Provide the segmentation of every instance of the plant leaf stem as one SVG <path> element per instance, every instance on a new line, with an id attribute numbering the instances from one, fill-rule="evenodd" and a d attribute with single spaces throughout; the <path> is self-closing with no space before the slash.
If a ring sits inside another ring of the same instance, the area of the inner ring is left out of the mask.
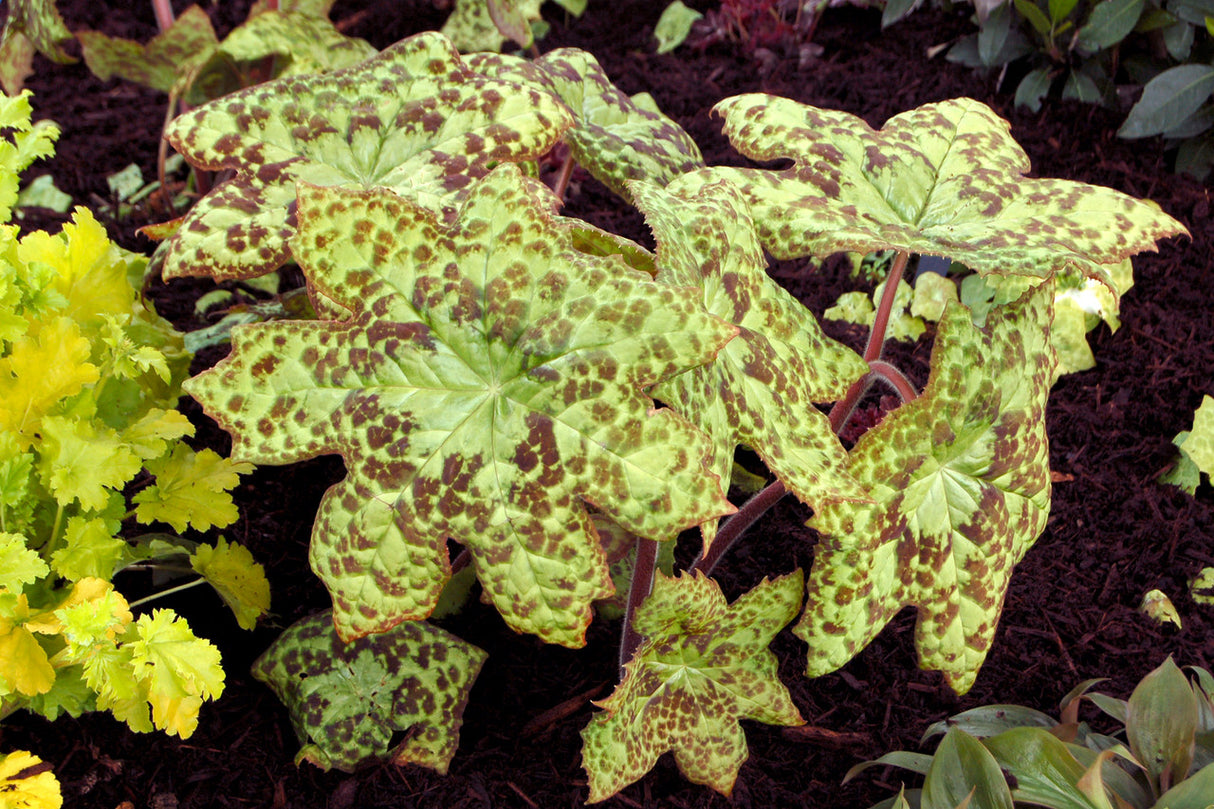
<path id="1" fill-rule="evenodd" d="M 902 371 L 894 365 L 883 360 L 874 360 L 869 362 L 870 372 L 867 376 L 874 380 L 878 379 L 888 384 L 899 396 L 903 402 L 908 402 L 918 397 L 918 391 Z"/>
<path id="2" fill-rule="evenodd" d="M 168 595 L 183 591 L 207 582 L 206 578 L 200 577 L 199 578 L 175 587 L 167 589 L 163 591 L 149 595 L 128 604 L 129 608 L 133 609 L 144 604 Z"/>
<path id="3" fill-rule="evenodd" d="M 623 679 L 625 665 L 631 658 L 640 642 L 640 637 L 633 627 L 633 617 L 636 610 L 652 590 L 659 548 L 656 541 L 638 538 L 635 551 L 635 558 L 628 598 L 626 605 L 619 654 L 620 678 Z"/>
<path id="4" fill-rule="evenodd" d="M 170 0 L 152 0 L 152 4 L 159 32 L 163 32 L 169 29 L 173 24 L 175 19 Z"/>
<path id="5" fill-rule="evenodd" d="M 575 164 L 573 154 L 567 150 L 558 175 L 554 181 L 553 186 L 553 193 L 564 203 L 566 193 Z"/>
<path id="6" fill-rule="evenodd" d="M 776 480 L 753 496 L 723 523 L 707 552 L 703 553 L 689 568 L 690 572 L 700 571 L 706 575 L 710 575 L 720 560 L 729 549 L 751 525 L 784 497 L 788 490 L 780 480 Z"/>
<path id="7" fill-rule="evenodd" d="M 889 320 L 898 287 L 909 259 L 909 252 L 899 250 L 892 263 L 885 284 L 882 297 L 875 314 L 875 318 L 863 356 L 866 361 L 870 362 L 880 359 L 886 335 Z"/>

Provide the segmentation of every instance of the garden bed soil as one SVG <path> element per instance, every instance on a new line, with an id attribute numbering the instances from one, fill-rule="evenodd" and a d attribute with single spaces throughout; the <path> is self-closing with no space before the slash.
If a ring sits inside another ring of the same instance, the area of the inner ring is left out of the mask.
<path id="1" fill-rule="evenodd" d="M 914 749 L 928 724 L 969 707 L 1002 701 L 1052 710 L 1071 687 L 1085 678 L 1108 677 L 1101 689 L 1122 697 L 1165 657 L 1210 668 L 1214 659 L 1214 609 L 1193 604 L 1185 581 L 1214 560 L 1214 498 L 1207 486 L 1194 498 L 1155 480 L 1176 456 L 1170 439 L 1189 426 L 1203 393 L 1214 393 L 1214 293 L 1209 186 L 1171 173 L 1160 141 L 1121 141 L 1113 135 L 1124 113 L 1050 100 L 1038 114 L 1016 109 L 996 76 L 981 76 L 926 54 L 970 29 L 963 13 L 924 10 L 881 34 L 877 11 L 829 9 L 814 38 L 822 54 L 754 61 L 726 44 L 656 56 L 651 35 L 662 4 L 648 0 L 595 0 L 580 20 L 547 6 L 553 29 L 539 47 L 577 46 L 594 54 L 626 93 L 647 92 L 698 141 L 709 164 L 739 163 L 710 111 L 715 101 L 740 92 L 764 91 L 859 114 L 873 125 L 917 105 L 959 96 L 979 98 L 1005 117 L 1033 161 L 1033 173 L 1106 185 L 1157 202 L 1193 232 L 1136 259 L 1136 286 L 1124 297 L 1119 331 L 1100 326 L 1091 336 L 1097 368 L 1061 379 L 1047 408 L 1055 496 L 1048 529 L 1015 572 L 993 649 L 970 694 L 956 697 L 937 674 L 918 670 L 913 649 L 914 610 L 906 610 L 859 656 L 839 672 L 813 680 L 802 677 L 804 647 L 786 631 L 772 645 L 806 726 L 787 730 L 746 722 L 750 753 L 729 799 L 683 781 L 668 755 L 651 774 L 602 805 L 609 807 L 863 807 L 896 791 L 900 772 L 879 769 L 841 786 L 848 767 L 893 749 Z M 615 682 L 617 623 L 596 622 L 582 651 L 551 647 L 508 631 L 490 608 L 476 604 L 444 625 L 490 654 L 466 709 L 460 748 L 446 777 L 415 767 L 382 766 L 351 775 L 291 764 L 298 746 L 284 710 L 268 689 L 250 678 L 247 667 L 284 627 L 328 602 L 306 564 L 311 515 L 323 490 L 343 474 L 339 460 L 324 459 L 291 467 L 259 469 L 238 488 L 242 519 L 223 533 L 247 546 L 268 569 L 275 615 L 252 633 L 241 632 L 211 593 L 167 600 L 221 647 L 228 679 L 223 699 L 204 706 L 198 731 L 188 740 L 133 733 L 104 713 L 52 723 L 20 713 L 0 725 L 0 750 L 31 749 L 51 764 L 62 783 L 67 807 L 334 807 L 576 807 L 587 797 L 578 733 Z M 56 159 L 36 164 L 79 202 L 97 207 L 109 198 L 105 178 L 134 161 L 152 178 L 166 96 L 117 81 L 99 83 L 82 65 L 54 66 L 39 57 L 31 86 L 38 117 L 52 117 L 64 127 Z M 732 598 L 767 575 L 810 566 L 815 539 L 805 507 L 787 500 L 765 518 L 728 560 L 722 586 Z M 443 21 L 429 3 L 394 0 L 338 0 L 332 17 L 379 48 Z M 156 33 L 149 3 L 60 0 L 67 24 L 145 40 Z M 649 241 L 643 220 L 590 178 L 577 174 L 566 211 L 638 240 Z M 818 313 L 851 284 L 838 261 L 812 277 L 803 262 L 774 265 L 773 274 Z M 199 327 L 192 303 L 209 284 L 184 280 L 151 290 L 158 309 L 183 329 Z M 1144 593 L 1157 587 L 1171 596 L 1185 624 L 1180 630 L 1153 622 L 1135 610 Z M 158 217 L 139 208 L 122 221 L 107 221 L 113 236 L 131 249 L 152 249 L 133 229 Z M 248 2 L 233 0 L 209 8 L 221 34 L 243 19 Z M 226 452 L 228 438 L 188 403 L 202 443 Z M 890 346 L 922 380 L 930 346 Z M 25 224 L 57 229 L 62 217 L 34 213 Z M 219 358 L 209 351 L 199 368 Z"/>

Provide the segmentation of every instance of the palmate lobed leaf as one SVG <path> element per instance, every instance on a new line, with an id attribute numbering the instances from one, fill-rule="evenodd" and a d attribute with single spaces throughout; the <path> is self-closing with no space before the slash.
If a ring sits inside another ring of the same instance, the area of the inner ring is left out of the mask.
<path id="1" fill-rule="evenodd" d="M 845 507 L 827 503 L 809 523 L 823 533 L 809 578 L 810 599 L 795 632 L 810 644 L 807 673 L 813 677 L 840 667 L 871 641 L 901 607 L 914 604 L 920 612 L 915 637 L 922 668 L 942 670 L 951 687 L 963 694 L 971 685 L 992 641 L 1012 569 L 1044 529 L 1051 499 L 1044 409 L 1056 358 L 1047 338 L 1055 283 L 1047 280 L 1014 303 L 992 309 L 984 329 L 975 328 L 965 307 L 950 303 L 938 328 L 929 382 L 922 396 L 904 404 L 863 436 L 849 455 L 851 473 L 869 488 L 875 504 Z"/>
<path id="2" fill-rule="evenodd" d="M 386 187 L 418 199 L 425 205 L 452 215 L 463 192 L 498 162 L 531 160 L 547 151 L 571 123 L 568 111 L 551 95 L 469 71 L 447 39 L 429 31 L 406 39 L 357 66 L 319 76 L 283 78 L 227 96 L 175 120 L 166 132 L 170 141 L 193 165 L 210 170 L 235 169 L 236 175 L 200 200 L 158 252 L 165 276 L 208 275 L 216 279 L 249 278 L 270 272 L 289 260 L 287 241 L 296 229 L 293 208 L 297 181 L 323 186 Z"/>
<path id="3" fill-rule="evenodd" d="M 1154 250 L 1157 239 L 1188 232 L 1155 205 L 1107 188 L 1058 179 L 1027 178 L 1029 158 L 1010 136 L 1009 125 L 983 104 L 968 98 L 925 105 L 889 119 L 881 130 L 874 130 L 858 117 L 763 94 L 746 94 L 721 101 L 714 109 L 726 119 L 725 131 L 736 149 L 755 160 L 794 160 L 787 170 L 711 168 L 698 173 L 706 180 L 724 177 L 738 184 L 751 204 L 764 246 L 778 257 L 824 256 L 841 251 L 868 253 L 888 249 L 949 257 L 983 274 L 1046 276 L 1055 271 L 1072 271 L 1107 281 L 1105 268 L 1141 251 Z"/>
<path id="4" fill-rule="evenodd" d="M 760 584 L 728 605 L 716 581 L 697 573 L 671 578 L 658 574 L 652 592 L 635 614 L 635 629 L 645 637 L 627 665 L 623 680 L 610 697 L 597 705 L 603 709 L 583 731 L 583 765 L 590 779 L 590 803 L 604 800 L 649 771 L 664 752 L 673 751 L 680 771 L 690 780 L 729 795 L 748 750 L 739 719 L 749 719 L 777 725 L 801 725 L 804 721 L 778 677 L 776 656 L 766 648 L 778 631 L 794 617 L 801 601 L 802 577 L 798 571 Z"/>
<path id="5" fill-rule="evenodd" d="M 112 37 L 98 31 L 85 30 L 77 34 L 87 66 L 103 82 L 115 76 L 167 93 L 171 92 L 214 53 L 219 44 L 209 17 L 200 6 L 193 5 L 180 14 L 169 28 L 145 44 L 127 39 Z"/>
<path id="6" fill-rule="evenodd" d="M 333 594 L 335 623 L 342 638 L 353 638 L 429 614 L 450 571 L 445 541 L 450 537 L 468 547 L 485 592 L 512 627 L 570 647 L 582 645 L 592 601 L 612 593 L 602 549 L 583 500 L 629 531 L 658 540 L 732 510 L 706 466 L 708 439 L 669 410 L 656 410 L 642 389 L 711 359 L 736 330 L 704 312 L 686 291 L 658 285 L 617 258 L 581 254 L 552 210 L 557 201 L 546 188 L 504 165 L 474 187 L 451 228 L 430 211 L 386 190 L 300 188 L 299 234 L 292 245 L 312 291 L 351 313 L 346 320 L 254 324 L 233 329 L 233 354 L 186 386 L 234 437 L 233 458 L 283 464 L 325 453 L 342 454 L 350 474 L 323 497 L 312 535 L 311 564 Z"/>
<path id="7" fill-rule="evenodd" d="M 348 772 L 379 759 L 401 764 L 412 763 L 445 773 L 458 745 L 462 717 L 471 687 L 487 656 L 484 651 L 426 623 L 408 622 L 381 634 L 345 643 L 337 637 L 329 612 L 302 619 L 285 631 L 253 665 L 253 676 L 271 686 L 288 709 L 303 747 L 297 757 L 327 769 L 334 767 Z M 402 741 L 392 744 L 396 731 L 407 731 Z"/>
<path id="8" fill-rule="evenodd" d="M 859 355 L 826 336 L 810 312 L 766 274 L 764 257 L 746 203 L 731 185 L 717 182 L 686 191 L 677 180 L 664 190 L 653 184 L 632 184 L 632 192 L 657 241 L 659 283 L 695 287 L 706 310 L 741 329 L 738 337 L 728 343 L 711 365 L 698 367 L 659 385 L 653 392 L 714 439 L 713 470 L 722 480 L 729 480 L 737 445 L 744 445 L 756 451 L 770 470 L 801 500 L 815 508 L 827 499 L 862 500 L 865 494 L 847 470 L 846 454 L 825 415 L 813 403 L 837 401 L 868 368 Z M 702 526 L 707 546 L 715 534 L 715 520 Z"/>

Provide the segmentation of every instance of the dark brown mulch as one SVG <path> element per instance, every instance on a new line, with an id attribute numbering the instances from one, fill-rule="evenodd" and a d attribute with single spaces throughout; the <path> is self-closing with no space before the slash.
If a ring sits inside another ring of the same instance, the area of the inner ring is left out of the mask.
<path id="1" fill-rule="evenodd" d="M 823 55 L 802 67 L 794 56 L 762 69 L 724 45 L 656 57 L 649 37 L 663 3 L 595 1 L 580 21 L 552 10 L 553 30 L 541 47 L 578 46 L 593 52 L 616 83 L 629 93 L 647 91 L 699 141 L 710 164 L 737 162 L 709 109 L 728 94 L 760 90 L 857 113 L 874 125 L 915 105 L 962 95 L 982 99 L 1007 118 L 1033 161 L 1035 174 L 1095 182 L 1155 200 L 1191 229 L 1193 241 L 1177 240 L 1137 260 L 1137 286 L 1124 298 L 1120 331 L 1100 327 L 1091 337 L 1098 367 L 1060 381 L 1050 401 L 1051 465 L 1058 478 L 1049 528 L 1014 575 L 995 646 L 972 691 L 961 699 L 915 665 L 909 609 L 843 671 L 811 681 L 800 676 L 804 647 L 786 632 L 772 645 L 808 728 L 785 730 L 747 723 L 750 754 L 730 800 L 682 781 L 669 757 L 606 807 L 863 807 L 896 789 L 899 774 L 876 772 L 841 787 L 847 767 L 895 748 L 913 749 L 927 724 L 962 709 L 991 702 L 1021 703 L 1048 710 L 1080 679 L 1108 676 L 1104 689 L 1124 697 L 1139 678 L 1169 654 L 1182 664 L 1212 666 L 1214 629 L 1211 611 L 1190 601 L 1185 580 L 1214 561 L 1214 500 L 1205 486 L 1195 499 L 1154 480 L 1173 460 L 1172 436 L 1188 427 L 1203 393 L 1214 393 L 1214 304 L 1208 256 L 1214 244 L 1207 185 L 1170 174 L 1160 143 L 1118 141 L 1116 112 L 1051 101 L 1037 115 L 1016 109 L 994 82 L 925 54 L 968 29 L 963 15 L 926 10 L 881 35 L 876 12 L 831 9 L 815 36 Z M 229 680 L 224 699 L 204 707 L 198 732 L 188 740 L 133 735 L 104 714 L 56 722 L 18 714 L 0 726 L 0 749 L 30 748 L 53 764 L 71 807 L 578 807 L 586 797 L 577 735 L 591 714 L 586 695 L 605 697 L 614 681 L 616 624 L 596 624 L 583 651 L 556 649 L 508 632 L 489 609 L 477 606 L 447 625 L 491 655 L 472 693 L 459 751 L 446 778 L 415 768 L 383 767 L 351 776 L 291 765 L 296 743 L 282 707 L 246 674 L 249 663 L 285 625 L 326 603 L 326 595 L 307 569 L 306 548 L 312 511 L 324 487 L 342 475 L 340 463 L 324 459 L 295 467 L 259 470 L 239 489 L 243 519 L 227 532 L 266 565 L 273 585 L 277 623 L 242 634 L 212 600 L 171 602 L 223 648 Z M 38 112 L 65 125 L 58 158 L 40 166 L 82 204 L 106 198 L 105 177 L 133 161 L 151 178 L 165 98 L 118 82 L 98 83 L 82 66 L 59 67 L 40 62 L 31 83 Z M 804 507 L 787 501 L 770 514 L 734 553 L 721 580 L 734 596 L 768 574 L 810 565 L 813 539 Z M 341 0 L 332 16 L 379 47 L 442 20 L 427 3 L 392 0 Z M 155 32 L 150 10 L 142 5 L 62 0 L 70 27 L 90 27 L 145 40 Z M 568 211 L 633 238 L 648 239 L 642 220 L 590 179 L 577 175 Z M 848 284 L 839 270 L 810 278 L 800 266 L 781 265 L 774 274 L 818 312 Z M 179 282 L 153 292 L 159 307 L 183 327 L 196 327 L 192 304 L 203 285 Z M 1171 594 L 1185 623 L 1180 631 L 1156 625 L 1135 611 L 1140 597 L 1154 587 Z M 150 249 L 132 230 L 148 218 L 138 212 L 111 228 L 127 247 Z M 211 8 L 221 32 L 240 21 L 246 2 L 229 2 Z M 898 359 L 922 370 L 928 347 L 899 350 Z M 223 450 L 227 439 L 202 420 L 200 440 Z M 528 725 L 537 714 L 567 706 L 538 727 Z"/>

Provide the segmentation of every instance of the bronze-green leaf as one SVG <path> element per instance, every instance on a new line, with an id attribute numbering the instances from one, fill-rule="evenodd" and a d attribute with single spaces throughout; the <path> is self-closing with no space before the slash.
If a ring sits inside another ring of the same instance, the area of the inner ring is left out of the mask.
<path id="1" fill-rule="evenodd" d="M 272 688 L 288 710 L 302 746 L 296 761 L 306 760 L 326 770 L 333 767 L 349 772 L 378 760 L 417 764 L 445 774 L 458 746 L 459 731 L 469 692 L 487 656 L 482 650 L 426 623 L 406 622 L 383 634 L 344 643 L 337 637 L 329 612 L 307 617 L 287 629 L 253 665 L 252 675 Z M 393 734 L 405 730 L 405 738 L 393 747 Z"/>
<path id="2" fill-rule="evenodd" d="M 644 638 L 627 667 L 625 677 L 583 732 L 583 763 L 590 780 L 590 803 L 604 800 L 647 773 L 665 751 L 673 751 L 681 773 L 690 780 L 729 795 L 748 750 L 739 720 L 748 719 L 783 726 L 801 725 L 804 721 L 777 675 L 777 658 L 766 648 L 778 631 L 794 617 L 801 601 L 802 577 L 799 571 L 771 580 L 767 579 L 729 605 L 716 582 L 698 573 L 671 578 L 658 574 L 651 594 L 636 612 L 634 627 Z"/>
<path id="3" fill-rule="evenodd" d="M 546 152 L 572 122 L 568 112 L 552 95 L 471 72 L 444 36 L 429 32 L 408 38 L 359 65 L 324 75 L 283 78 L 225 97 L 176 119 L 167 130 L 168 140 L 196 166 L 215 171 L 230 169 L 236 174 L 199 201 L 158 254 L 165 276 L 206 275 L 219 279 L 255 277 L 277 269 L 289 259 L 287 240 L 295 230 L 294 202 L 297 181 L 323 186 L 386 187 L 419 200 L 422 204 L 451 215 L 469 186 L 499 162 L 528 160 Z"/>
<path id="4" fill-rule="evenodd" d="M 961 694 L 971 686 L 991 644 L 1012 569 L 1044 529 L 1051 499 L 1044 411 L 1055 362 L 1048 335 L 1055 284 L 1047 280 L 1013 303 L 991 309 L 984 329 L 976 328 L 964 306 L 950 302 L 938 329 L 927 387 L 920 397 L 901 406 L 863 436 L 850 454 L 850 470 L 876 501 L 871 505 L 826 504 L 810 523 L 825 535 L 816 548 L 806 610 L 795 631 L 809 643 L 808 673 L 813 677 L 840 667 L 865 646 L 903 605 L 917 606 L 916 644 L 923 668 L 942 670 L 948 683 Z"/>
<path id="5" fill-rule="evenodd" d="M 765 261 L 746 203 L 731 185 L 722 181 L 687 190 L 677 181 L 665 190 L 651 184 L 633 183 L 633 195 L 653 231 L 658 247 L 658 281 L 673 285 L 695 287 L 706 310 L 740 329 L 739 337 L 727 344 L 713 364 L 696 368 L 657 387 L 654 393 L 714 438 L 713 470 L 724 480 L 729 480 L 737 445 L 752 448 L 793 494 L 815 508 L 828 499 L 864 500 L 864 492 L 848 472 L 846 454 L 825 415 L 813 403 L 837 401 L 868 367 L 856 353 L 826 336 L 811 313 L 765 273 Z M 715 534 L 715 523 L 703 525 L 706 545 Z"/>
<path id="6" fill-rule="evenodd" d="M 219 44 L 208 14 L 199 6 L 190 7 L 174 20 L 173 25 L 145 45 L 133 40 L 111 37 L 99 31 L 82 31 L 77 34 L 85 61 L 90 70 L 103 81 L 115 76 L 167 93 L 183 88 L 195 70 L 213 54 Z"/>
<path id="7" fill-rule="evenodd" d="M 330 452 L 344 456 L 349 474 L 321 502 L 312 538 L 311 564 L 333 594 L 336 624 L 342 637 L 355 637 L 429 614 L 449 573 L 447 538 L 468 547 L 486 594 L 514 629 L 570 646 L 581 646 L 592 602 L 613 592 L 602 550 L 585 502 L 637 535 L 660 540 L 732 510 L 707 466 L 708 439 L 669 409 L 656 410 L 642 389 L 713 358 L 737 330 L 705 313 L 689 290 L 661 286 L 615 257 L 581 254 L 553 212 L 557 200 L 544 186 L 503 165 L 474 187 L 451 227 L 426 208 L 384 189 L 360 190 L 301 186 L 295 254 L 314 294 L 349 312 L 346 320 L 265 323 L 233 328 L 233 354 L 186 386 L 234 437 L 233 457 L 282 464 Z"/>
<path id="8" fill-rule="evenodd" d="M 1057 270 L 1071 270 L 1106 281 L 1106 266 L 1155 247 L 1156 239 L 1188 231 L 1154 204 L 1102 187 L 1064 180 L 1026 178 L 1030 160 L 1010 135 L 1008 124 L 982 103 L 964 98 L 928 104 L 892 118 L 878 131 L 853 114 L 810 107 L 791 100 L 755 93 L 725 99 L 714 109 L 726 118 L 725 131 L 736 148 L 755 160 L 792 160 L 795 164 L 784 170 L 721 168 L 703 170 L 710 177 L 725 176 L 738 183 L 752 204 L 765 248 L 778 257 L 820 256 L 846 251 L 864 254 L 887 249 L 949 257 L 983 274 L 1046 276 Z"/>

